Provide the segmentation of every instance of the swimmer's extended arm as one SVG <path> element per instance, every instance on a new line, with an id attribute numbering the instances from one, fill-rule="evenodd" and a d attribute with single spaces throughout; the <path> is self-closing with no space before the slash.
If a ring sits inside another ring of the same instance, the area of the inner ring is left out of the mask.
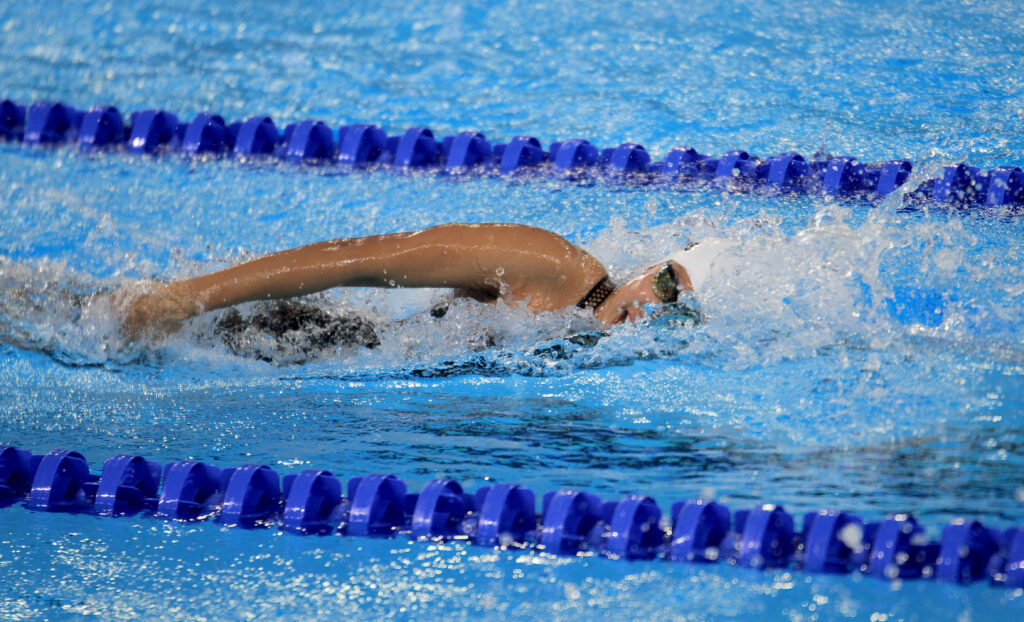
<path id="1" fill-rule="evenodd" d="M 339 286 L 459 288 L 479 298 L 506 297 L 513 300 L 528 299 L 528 306 L 535 311 L 555 310 L 576 304 L 605 273 L 604 267 L 594 258 L 556 234 L 538 228 L 511 224 L 448 224 L 419 231 L 322 242 L 268 255 L 212 274 L 168 284 L 158 294 L 159 301 L 133 303 L 125 318 L 126 328 L 138 323 L 159 324 L 163 309 L 146 309 L 148 304 L 161 303 L 172 308 L 176 323 L 191 315 L 248 301 L 283 298 L 308 294 Z"/>

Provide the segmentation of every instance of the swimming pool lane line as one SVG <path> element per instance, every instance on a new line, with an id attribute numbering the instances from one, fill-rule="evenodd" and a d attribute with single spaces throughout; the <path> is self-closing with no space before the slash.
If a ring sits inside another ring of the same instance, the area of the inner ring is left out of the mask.
<path id="1" fill-rule="evenodd" d="M 456 480 L 432 479 L 419 493 L 410 493 L 404 481 L 392 475 L 377 474 L 350 478 L 343 492 L 342 482 L 329 471 L 310 469 L 282 476 L 268 466 L 252 464 L 222 469 L 199 461 L 177 461 L 162 465 L 135 455 L 117 455 L 106 460 L 99 475 L 92 473 L 82 453 L 58 449 L 39 455 L 11 446 L 0 446 L 0 508 L 22 503 L 31 510 L 112 516 L 142 514 L 169 520 L 188 521 L 212 518 L 225 526 L 246 528 L 273 527 L 300 535 L 389 536 L 404 535 L 417 539 L 461 540 L 484 547 L 531 549 L 565 557 L 591 553 L 618 560 L 663 560 L 686 563 L 722 562 L 762 570 L 794 568 L 811 573 L 861 573 L 883 579 L 933 578 L 939 581 L 966 584 L 979 581 L 1016 588 L 1024 588 L 1024 528 L 991 529 L 972 519 L 956 519 L 946 526 L 939 541 L 932 541 L 911 514 L 897 513 L 870 523 L 851 513 L 829 510 L 805 513 L 800 531 L 783 507 L 765 503 L 733 513 L 721 503 L 701 498 L 673 503 L 667 523 L 654 499 L 633 493 L 618 501 L 605 501 L 586 491 L 563 489 L 546 493 L 538 516 L 534 491 L 518 484 L 493 484 L 468 495 Z"/>
<path id="2" fill-rule="evenodd" d="M 877 163 L 862 163 L 856 158 L 847 156 L 808 161 L 803 155 L 793 152 L 762 158 L 737 149 L 714 158 L 691 147 L 676 147 L 656 162 L 642 145 L 632 143 L 601 149 L 582 138 L 551 143 L 546 151 L 535 136 L 517 136 L 505 144 L 492 144 L 482 133 L 468 131 L 438 139 L 429 128 L 415 127 L 393 136 L 372 124 L 345 125 L 335 131 L 322 121 L 310 120 L 289 124 L 281 131 L 269 116 L 257 116 L 229 124 L 218 114 L 200 113 L 187 122 L 164 110 L 133 111 L 126 122 L 116 107 L 99 105 L 84 112 L 61 103 L 40 101 L 26 107 L 6 99 L 0 103 L 0 139 L 35 145 L 76 144 L 81 151 L 121 150 L 136 154 L 177 153 L 188 156 L 280 159 L 292 163 L 312 163 L 341 170 L 388 168 L 396 172 L 432 171 L 451 176 L 496 176 L 512 179 L 532 175 L 578 183 L 596 180 L 615 183 L 736 191 L 811 192 L 875 200 L 891 194 L 905 184 L 914 167 L 908 159 L 898 159 Z M 911 205 L 926 203 L 961 205 L 1024 206 L 1024 173 L 1018 166 L 1004 166 L 986 170 L 960 163 L 943 167 L 942 177 L 926 180 L 903 197 Z"/>

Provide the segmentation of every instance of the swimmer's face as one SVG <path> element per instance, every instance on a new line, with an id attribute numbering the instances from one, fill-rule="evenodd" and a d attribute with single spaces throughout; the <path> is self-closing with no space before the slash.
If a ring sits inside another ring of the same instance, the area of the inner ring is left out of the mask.
<path id="1" fill-rule="evenodd" d="M 644 316 L 643 305 L 663 303 L 656 290 L 656 278 L 664 267 L 663 263 L 648 268 L 612 293 L 594 312 L 596 319 L 607 324 L 618 324 L 627 320 L 632 322 L 642 319 Z M 670 262 L 674 274 L 676 287 L 680 291 L 693 290 L 688 274 L 678 262 Z M 665 284 L 661 282 L 660 287 L 663 294 Z"/>

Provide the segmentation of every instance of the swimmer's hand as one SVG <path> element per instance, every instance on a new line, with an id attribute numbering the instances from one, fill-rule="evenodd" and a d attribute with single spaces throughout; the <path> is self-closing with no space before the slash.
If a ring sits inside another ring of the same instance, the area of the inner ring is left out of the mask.
<path id="1" fill-rule="evenodd" d="M 124 288 L 112 294 L 110 299 L 112 308 L 119 320 L 122 335 L 130 341 L 135 341 L 145 338 L 158 338 L 174 332 L 179 329 L 184 321 L 202 312 L 202 306 L 189 295 L 176 291 L 173 284 L 142 283 Z"/>

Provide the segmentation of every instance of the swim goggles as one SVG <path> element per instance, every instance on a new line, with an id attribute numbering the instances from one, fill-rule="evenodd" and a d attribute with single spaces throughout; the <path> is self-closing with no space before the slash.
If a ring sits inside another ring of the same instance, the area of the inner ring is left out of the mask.
<path id="1" fill-rule="evenodd" d="M 675 272 L 672 266 L 671 262 L 667 262 L 654 276 L 652 282 L 652 287 L 654 295 L 663 303 L 675 303 L 678 299 L 678 287 Z"/>

